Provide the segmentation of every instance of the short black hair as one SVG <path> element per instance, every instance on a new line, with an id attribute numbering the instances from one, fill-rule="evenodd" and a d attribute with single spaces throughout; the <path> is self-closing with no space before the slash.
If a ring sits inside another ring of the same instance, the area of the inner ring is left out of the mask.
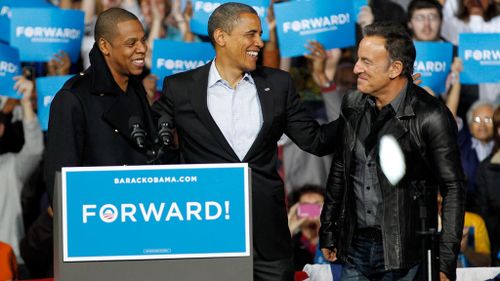
<path id="1" fill-rule="evenodd" d="M 441 4 L 436 0 L 412 0 L 409 4 L 407 10 L 408 17 L 408 21 L 410 21 L 413 16 L 413 14 L 416 10 L 425 9 L 436 9 L 438 12 L 439 16 L 441 20 L 443 19 L 442 8 L 443 8 Z"/>
<path id="2" fill-rule="evenodd" d="M 385 39 L 385 47 L 389 54 L 390 59 L 393 61 L 401 61 L 403 65 L 403 70 L 401 74 L 406 76 L 410 80 L 412 79 L 413 69 L 416 56 L 416 51 L 411 37 L 405 27 L 401 24 L 393 22 L 375 22 L 365 27 L 364 32 L 365 36 L 377 36 Z"/>
<path id="3" fill-rule="evenodd" d="M 324 197 L 325 195 L 325 188 L 323 188 L 317 185 L 307 184 L 303 186 L 302 186 L 291 193 L 289 198 L 291 203 L 290 205 L 292 205 L 298 202 L 302 196 L 309 193 L 313 193 L 318 194 Z"/>
<path id="4" fill-rule="evenodd" d="M 128 11 L 120 8 L 111 8 L 99 14 L 95 26 L 94 38 L 97 43 L 100 38 L 103 38 L 109 42 L 112 41 L 117 32 L 117 24 L 125 21 L 134 20 L 140 21 L 135 15 Z"/>
<path id="5" fill-rule="evenodd" d="M 215 46 L 215 41 L 213 35 L 214 31 L 219 28 L 228 33 L 230 33 L 239 19 L 240 14 L 247 13 L 258 15 L 256 11 L 250 6 L 245 4 L 233 2 L 229 2 L 223 4 L 216 8 L 210 16 L 208 22 L 208 34 L 212 45 Z"/>

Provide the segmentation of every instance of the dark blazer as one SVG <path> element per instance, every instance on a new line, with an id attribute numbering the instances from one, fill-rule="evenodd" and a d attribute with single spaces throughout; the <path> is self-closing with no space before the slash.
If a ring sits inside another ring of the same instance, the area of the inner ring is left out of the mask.
<path id="1" fill-rule="evenodd" d="M 254 247 L 266 259 L 274 260 L 290 257 L 291 253 L 290 233 L 287 224 L 287 215 L 283 182 L 277 172 L 277 142 L 284 132 L 299 146 L 306 151 L 319 155 L 329 154 L 333 149 L 333 140 L 336 123 L 321 126 L 305 113 L 288 72 L 269 68 L 257 68 L 251 75 L 255 82 L 263 116 L 263 125 L 257 137 L 244 159 L 240 161 L 213 119 L 207 107 L 207 89 L 210 63 L 197 69 L 168 77 L 164 80 L 162 97 L 153 106 L 153 111 L 159 116 L 167 116 L 178 131 L 181 158 L 184 163 L 232 163 L 247 162 L 252 170 L 253 228 Z"/>
<path id="2" fill-rule="evenodd" d="M 76 166 L 134 165 L 148 164 L 152 158 L 144 149 L 140 149 L 130 137 L 129 121 L 131 114 L 127 106 L 119 96 L 123 94 L 113 78 L 99 50 L 95 45 L 90 54 L 91 66 L 84 72 L 71 78 L 56 95 L 51 105 L 49 123 L 45 173 L 50 198 L 52 199 L 53 192 L 54 174 L 63 167 Z M 144 129 L 147 133 L 147 141 L 151 144 L 157 135 L 145 91 L 139 79 L 131 76 L 128 86 L 133 88 L 138 97 L 143 113 Z"/>

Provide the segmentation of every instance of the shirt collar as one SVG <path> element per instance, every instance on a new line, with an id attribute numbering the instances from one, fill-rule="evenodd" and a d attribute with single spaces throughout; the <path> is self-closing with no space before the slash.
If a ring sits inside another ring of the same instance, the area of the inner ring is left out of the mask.
<path id="1" fill-rule="evenodd" d="M 222 78 L 215 64 L 216 59 L 215 57 L 211 63 L 211 64 L 208 77 L 208 88 L 210 88 L 219 83 L 219 82 L 228 87 L 229 87 L 229 85 L 227 81 Z M 239 83 L 241 83 L 241 81 L 245 81 L 249 82 L 254 85 L 255 85 L 255 83 L 250 73 L 246 72 L 243 77 L 240 81 Z"/>
<path id="2" fill-rule="evenodd" d="M 389 104 L 391 106 L 395 113 L 397 113 L 401 104 L 404 99 L 405 98 L 408 85 L 408 83 L 406 83 L 404 87 L 402 89 L 398 94 Z M 374 97 L 372 96 L 368 96 L 368 100 L 367 98 L 368 103 L 371 107 L 376 108 L 376 102 Z"/>

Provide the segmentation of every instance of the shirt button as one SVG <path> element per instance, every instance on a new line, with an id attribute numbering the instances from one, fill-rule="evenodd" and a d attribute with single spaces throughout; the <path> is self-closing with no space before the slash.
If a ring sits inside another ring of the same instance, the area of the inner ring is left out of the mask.
<path id="1" fill-rule="evenodd" d="M 119 133 L 119 130 L 117 129 L 114 130 L 115 133 Z"/>
<path id="2" fill-rule="evenodd" d="M 367 213 L 370 214 L 371 214 L 371 210 L 368 210 Z"/>
<path id="3" fill-rule="evenodd" d="M 367 186 L 366 189 L 369 190 L 370 190 L 370 186 Z"/>

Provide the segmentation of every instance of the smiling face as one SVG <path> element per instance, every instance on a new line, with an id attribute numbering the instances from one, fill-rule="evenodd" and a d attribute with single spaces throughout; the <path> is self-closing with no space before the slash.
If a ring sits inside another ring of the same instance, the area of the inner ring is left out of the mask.
<path id="1" fill-rule="evenodd" d="M 386 50 L 384 38 L 377 36 L 365 36 L 359 44 L 358 53 L 358 59 L 354 67 L 354 72 L 357 76 L 357 87 L 360 92 L 372 95 L 377 96 L 385 92 L 392 80 L 391 67 L 391 62 L 388 51 Z"/>
<path id="2" fill-rule="evenodd" d="M 140 22 L 136 20 L 130 20 L 121 22 L 116 25 L 116 33 L 109 42 L 101 38 L 100 47 L 108 66 L 116 81 L 120 84 L 120 81 L 127 80 L 130 75 L 139 75 L 142 73 L 145 63 L 145 58 L 147 47 L 145 34 L 142 26 Z"/>
<path id="3" fill-rule="evenodd" d="M 410 29 L 412 30 L 414 39 L 418 41 L 435 41 L 439 40 L 440 31 L 441 25 L 441 19 L 438 10 L 434 8 L 427 8 L 423 9 L 419 9 L 414 11 L 411 19 L 408 24 Z"/>
<path id="4" fill-rule="evenodd" d="M 262 32 L 260 20 L 257 15 L 249 13 L 243 13 L 239 15 L 238 19 L 230 32 L 226 32 L 220 29 L 216 31 L 214 35 L 216 42 L 217 61 L 220 59 L 227 71 L 234 72 L 236 71 L 242 73 L 252 71 L 256 68 L 256 64 L 258 59 L 258 54 L 263 47 L 264 44 L 261 38 Z"/>

